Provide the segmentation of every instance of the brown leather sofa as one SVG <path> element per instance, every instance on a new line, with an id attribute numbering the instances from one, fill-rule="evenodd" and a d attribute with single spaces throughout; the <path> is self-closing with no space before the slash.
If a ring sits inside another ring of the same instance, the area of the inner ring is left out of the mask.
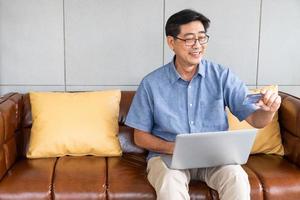
<path id="1" fill-rule="evenodd" d="M 145 158 L 146 152 L 133 144 L 132 129 L 123 124 L 130 105 L 134 92 L 130 92 L 122 92 L 122 96 L 119 122 L 120 126 L 119 138 L 123 149 L 123 156 L 106 158 L 90 156 L 75 157 L 67 156 L 58 158 L 26 159 L 25 155 L 32 123 L 30 105 L 28 94 L 10 93 L 0 98 L 0 199 L 26 199 L 30 200 L 39 199 L 124 199 L 156 199 L 155 192 L 148 182 L 146 176 L 146 165 Z M 251 155 L 246 165 L 243 166 L 249 176 L 251 187 L 251 199 L 259 200 L 268 199 L 292 200 L 300 199 L 300 99 L 284 93 L 280 93 L 283 100 L 279 112 L 279 119 L 281 127 L 281 132 L 286 156 L 266 155 Z M 193 180 L 190 184 L 190 191 L 191 199 L 218 199 L 217 192 L 209 188 L 205 183 Z"/>

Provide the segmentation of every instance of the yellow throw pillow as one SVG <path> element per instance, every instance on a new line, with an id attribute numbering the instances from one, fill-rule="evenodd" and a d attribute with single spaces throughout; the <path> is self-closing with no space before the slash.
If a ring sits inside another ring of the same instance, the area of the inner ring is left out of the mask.
<path id="1" fill-rule="evenodd" d="M 57 157 L 67 155 L 79 156 L 84 155 L 109 156 L 120 156 L 122 152 L 119 141 L 117 136 L 118 132 L 118 124 L 119 106 L 121 95 L 120 90 L 113 90 L 109 91 L 89 92 L 68 93 L 56 92 L 34 92 L 30 93 L 30 99 L 32 111 L 32 118 L 33 122 L 27 156 L 28 158 Z"/>
<path id="2" fill-rule="evenodd" d="M 284 149 L 282 143 L 279 124 L 278 121 L 278 114 L 277 111 L 271 123 L 267 125 L 267 126 L 263 128 L 258 130 L 251 152 L 253 154 L 263 153 L 267 154 L 271 154 L 284 155 Z M 227 109 L 229 128 L 229 130 L 249 129 L 254 128 L 249 124 L 245 121 L 245 120 L 241 122 Z M 253 93 L 260 93 L 261 90 L 266 89 L 270 89 L 276 92 L 278 92 L 278 87 L 276 86 L 268 86 L 266 87 L 252 90 Z"/>

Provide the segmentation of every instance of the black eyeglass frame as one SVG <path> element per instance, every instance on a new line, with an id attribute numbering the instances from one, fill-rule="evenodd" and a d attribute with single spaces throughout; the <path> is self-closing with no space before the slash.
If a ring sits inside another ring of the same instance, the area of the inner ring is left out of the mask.
<path id="1" fill-rule="evenodd" d="M 198 41 L 200 45 L 207 44 L 209 40 L 209 35 L 205 34 L 206 38 L 207 38 L 205 42 L 201 42 L 200 39 L 202 38 L 189 39 L 185 39 L 177 37 L 178 36 L 173 36 L 173 37 L 182 41 L 184 41 L 186 46 L 193 46 L 197 43 L 195 42 Z M 193 40 L 194 41 L 193 44 L 187 44 L 187 41 L 189 40 Z"/>

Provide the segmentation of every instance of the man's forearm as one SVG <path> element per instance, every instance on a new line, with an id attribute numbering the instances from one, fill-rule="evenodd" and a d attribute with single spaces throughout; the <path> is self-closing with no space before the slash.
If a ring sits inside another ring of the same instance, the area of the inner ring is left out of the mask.
<path id="1" fill-rule="evenodd" d="M 260 109 L 256 111 L 245 120 L 254 127 L 257 128 L 262 128 L 264 127 L 271 122 L 274 116 L 275 112 L 267 111 Z"/>
<path id="2" fill-rule="evenodd" d="M 174 146 L 174 142 L 169 142 L 159 138 L 147 132 L 142 131 L 135 129 L 134 132 L 134 141 L 137 146 L 144 148 L 151 151 L 168 154 L 172 154 L 173 152 Z"/>

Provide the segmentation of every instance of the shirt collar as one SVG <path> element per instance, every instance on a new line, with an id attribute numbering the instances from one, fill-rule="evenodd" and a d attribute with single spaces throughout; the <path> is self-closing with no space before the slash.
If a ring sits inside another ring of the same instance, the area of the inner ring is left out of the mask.
<path id="1" fill-rule="evenodd" d="M 201 61 L 199 64 L 198 70 L 198 74 L 202 76 L 204 79 L 206 75 L 206 64 L 205 66 L 204 61 L 202 58 Z"/>
<path id="2" fill-rule="evenodd" d="M 169 62 L 170 68 L 170 76 L 169 76 L 171 83 L 173 83 L 177 81 L 177 80 L 181 78 L 180 74 L 177 72 L 174 61 L 175 61 L 175 55 L 174 57 L 170 63 Z M 197 74 L 198 74 L 204 78 L 205 78 L 205 74 L 206 70 L 205 69 L 205 64 L 204 66 L 203 61 L 202 59 L 198 66 L 198 70 Z"/>

